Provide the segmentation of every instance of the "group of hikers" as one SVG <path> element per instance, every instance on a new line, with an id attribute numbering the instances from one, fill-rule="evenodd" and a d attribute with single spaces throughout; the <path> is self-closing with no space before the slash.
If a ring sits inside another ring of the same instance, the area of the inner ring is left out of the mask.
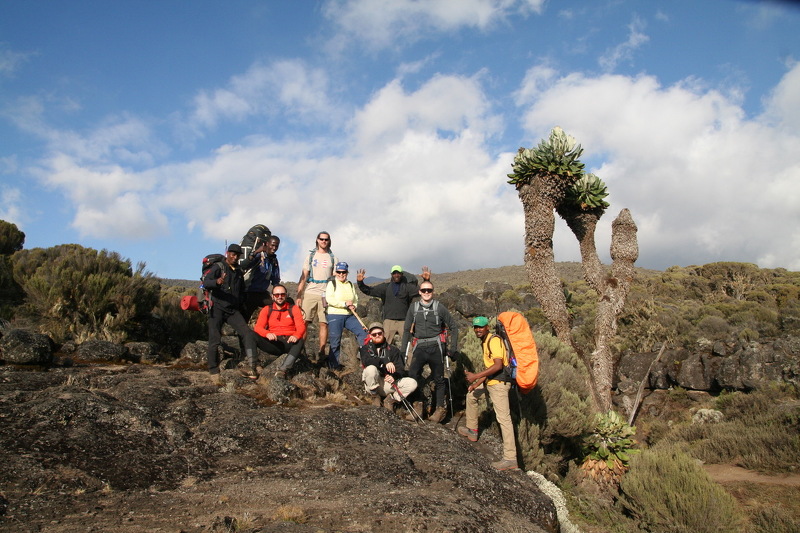
<path id="1" fill-rule="evenodd" d="M 447 416 L 445 374 L 450 352 L 457 352 L 458 326 L 448 309 L 435 298 L 431 272 L 426 266 L 422 268 L 421 281 L 398 265 L 391 267 L 390 281 L 371 286 L 365 283 L 365 269 L 357 270 L 357 287 L 366 295 L 379 298 L 383 302 L 382 322 L 374 322 L 366 326 L 357 314 L 358 292 L 349 278 L 349 265 L 335 256 L 331 249 L 331 234 L 321 230 L 304 264 L 293 303 L 281 281 L 277 253 L 281 240 L 272 234 L 242 259 L 243 247 L 237 244 L 228 245 L 224 260 L 214 263 L 203 276 L 203 287 L 209 292 L 207 365 L 212 383 L 219 385 L 220 379 L 218 350 L 223 323 L 230 324 L 241 340 L 244 357 L 240 370 L 247 378 L 258 379 L 257 349 L 278 356 L 287 354 L 273 377 L 283 380 L 304 352 L 307 327 L 316 318 L 319 324 L 319 344 L 315 358 L 337 374 L 343 370 L 340 360 L 342 334 L 345 328 L 355 335 L 359 348 L 363 384 L 374 405 L 393 410 L 399 402 L 406 408 L 408 420 L 422 420 L 422 401 L 413 399 L 425 365 L 429 366 L 434 388 L 432 412 L 427 420 L 442 423 Z M 516 447 L 508 400 L 510 384 L 503 371 L 507 358 L 503 341 L 489 333 L 489 319 L 481 316 L 472 320 L 474 332 L 482 342 L 484 370 L 467 373 L 466 426 L 458 427 L 458 433 L 473 442 L 478 440 L 479 399 L 488 393 L 501 429 L 503 444 L 503 459 L 491 465 L 499 470 L 517 469 Z M 260 308 L 253 330 L 248 325 L 254 312 Z M 394 343 L 395 335 L 400 338 L 399 348 Z"/>

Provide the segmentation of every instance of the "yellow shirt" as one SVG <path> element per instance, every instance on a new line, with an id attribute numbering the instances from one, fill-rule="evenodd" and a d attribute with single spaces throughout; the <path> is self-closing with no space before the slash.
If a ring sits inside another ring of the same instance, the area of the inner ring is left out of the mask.
<path id="1" fill-rule="evenodd" d="M 350 314 L 350 310 L 345 305 L 347 301 L 351 301 L 356 306 L 358 302 L 358 295 L 352 282 L 348 281 L 342 282 L 336 282 L 330 281 L 327 285 L 325 293 L 325 299 L 327 303 L 327 313 L 332 314 Z"/>
<path id="2" fill-rule="evenodd" d="M 494 365 L 494 359 L 501 358 L 504 366 L 508 364 L 505 347 L 501 337 L 488 333 L 482 344 L 483 350 L 483 360 L 484 364 L 487 369 Z M 487 379 L 486 385 L 493 385 L 502 383 L 502 381 L 494 379 Z"/>

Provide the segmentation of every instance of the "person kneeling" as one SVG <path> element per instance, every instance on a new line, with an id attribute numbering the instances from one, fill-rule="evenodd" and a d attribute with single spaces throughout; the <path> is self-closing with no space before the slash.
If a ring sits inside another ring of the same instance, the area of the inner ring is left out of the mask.
<path id="1" fill-rule="evenodd" d="M 363 367 L 362 378 L 366 391 L 372 395 L 374 405 L 381 405 L 391 411 L 397 401 L 401 401 L 414 391 L 417 387 L 417 382 L 412 378 L 406 377 L 404 357 L 397 347 L 386 341 L 382 323 L 374 322 L 368 327 L 370 338 L 369 342 L 360 348 L 359 356 Z"/>
<path id="2" fill-rule="evenodd" d="M 296 305 L 287 301 L 287 288 L 283 285 L 279 284 L 273 287 L 271 304 L 262 308 L 254 328 L 258 348 L 272 355 L 288 354 L 279 369 L 274 376 L 283 379 L 299 357 L 304 345 L 304 338 L 306 331 L 306 325 L 300 310 Z"/>

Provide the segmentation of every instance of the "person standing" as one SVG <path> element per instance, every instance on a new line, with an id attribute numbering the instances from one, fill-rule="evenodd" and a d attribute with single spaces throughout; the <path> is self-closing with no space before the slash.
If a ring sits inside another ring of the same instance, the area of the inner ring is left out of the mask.
<path id="1" fill-rule="evenodd" d="M 297 289 L 296 303 L 302 310 L 308 326 L 316 315 L 319 323 L 319 359 L 322 360 L 325 356 L 325 346 L 329 337 L 328 326 L 323 300 L 328 280 L 332 275 L 337 260 L 331 249 L 331 236 L 327 231 L 318 232 L 315 248 L 311 250 L 303 268 Z"/>
<path id="2" fill-rule="evenodd" d="M 366 391 L 372 395 L 374 405 L 382 405 L 392 412 L 395 403 L 413 393 L 417 386 L 417 382 L 412 378 L 406 376 L 404 358 L 398 348 L 390 343 L 384 335 L 384 328 L 380 322 L 373 322 L 369 327 L 370 341 L 359 349 L 359 355 L 363 367 L 362 378 Z"/>
<path id="3" fill-rule="evenodd" d="M 281 282 L 279 261 L 276 254 L 280 245 L 280 237 L 272 235 L 257 249 L 253 253 L 249 259 L 243 262 L 242 270 L 247 273 L 245 277 L 250 279 L 246 284 L 246 293 L 242 313 L 245 320 L 248 324 L 254 312 L 261 307 L 268 306 L 271 302 L 269 288 L 277 286 Z"/>
<path id="4" fill-rule="evenodd" d="M 429 365 L 435 386 L 435 410 L 429 419 L 436 423 L 442 422 L 447 414 L 445 398 L 445 380 L 444 375 L 445 357 L 448 357 L 447 334 L 448 329 L 453 352 L 457 351 L 458 328 L 454 319 L 445 306 L 433 298 L 434 287 L 431 281 L 423 281 L 419 287 L 420 300 L 410 305 L 404 324 L 404 330 L 401 350 L 406 353 L 410 345 L 414 348 L 409 373 L 419 383 L 423 366 Z"/>
<path id="5" fill-rule="evenodd" d="M 300 309 L 294 304 L 287 300 L 287 289 L 283 284 L 273 286 L 272 299 L 269 305 L 262 308 L 254 328 L 258 347 L 269 354 L 276 355 L 288 354 L 276 373 L 275 377 L 283 379 L 299 357 L 304 344 L 304 338 L 306 331 L 306 325 Z"/>
<path id="6" fill-rule="evenodd" d="M 229 324 L 241 339 L 245 350 L 245 365 L 241 370 L 245 376 L 254 379 L 258 378 L 255 365 L 257 349 L 253 331 L 249 328 L 240 311 L 244 298 L 244 282 L 243 273 L 237 261 L 242 253 L 242 248 L 237 244 L 231 244 L 227 249 L 225 259 L 213 264 L 204 277 L 203 286 L 210 291 L 210 306 L 208 314 L 208 336 L 207 365 L 211 379 L 214 384 L 220 384 L 218 349 L 221 339 L 221 330 L 224 323 Z"/>
<path id="7" fill-rule="evenodd" d="M 476 373 L 465 371 L 466 380 L 469 385 L 466 400 L 466 426 L 458 427 L 458 433 L 473 442 L 478 441 L 478 400 L 488 394 L 498 423 L 501 429 L 503 448 L 503 460 L 491 463 L 496 470 L 512 470 L 518 468 L 516 445 L 509 403 L 510 379 L 504 369 L 508 359 L 503 341 L 497 336 L 489 333 L 488 321 L 486 317 L 480 316 L 473 319 L 474 334 L 481 340 L 483 351 L 483 365 L 485 369 Z"/>
<path id="8" fill-rule="evenodd" d="M 400 265 L 396 265 L 391 268 L 390 281 L 371 286 L 364 284 L 366 271 L 360 268 L 357 272 L 357 280 L 359 289 L 366 295 L 380 298 L 383 304 L 382 311 L 383 325 L 387 342 L 393 343 L 396 334 L 402 338 L 403 326 L 411 301 L 418 296 L 418 284 L 417 279 L 414 275 L 404 271 Z M 424 281 L 430 281 L 431 273 L 427 266 L 423 266 L 421 276 Z"/>
<path id="9" fill-rule="evenodd" d="M 335 272 L 335 278 L 326 286 L 325 301 L 327 312 L 330 352 L 328 359 L 328 367 L 337 371 L 343 368 L 340 362 L 340 354 L 341 338 L 345 327 L 356 336 L 359 348 L 366 342 L 367 334 L 354 314 L 358 300 L 358 295 L 354 285 L 347 279 L 349 268 L 347 262 L 337 262 Z"/>

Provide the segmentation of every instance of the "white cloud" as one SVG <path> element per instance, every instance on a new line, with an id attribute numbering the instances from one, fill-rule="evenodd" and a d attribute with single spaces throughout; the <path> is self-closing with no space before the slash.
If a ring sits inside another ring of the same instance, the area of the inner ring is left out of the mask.
<path id="1" fill-rule="evenodd" d="M 19 224 L 24 222 L 23 194 L 18 188 L 4 186 L 0 188 L 0 220 L 3 220 Z"/>
<path id="2" fill-rule="evenodd" d="M 629 32 L 627 41 L 616 46 L 606 51 L 598 60 L 599 64 L 605 72 L 613 72 L 621 61 L 631 61 L 633 57 L 633 53 L 645 43 L 649 41 L 649 37 L 644 33 L 645 23 L 640 17 L 634 15 L 632 20 L 628 27 Z"/>
<path id="3" fill-rule="evenodd" d="M 483 31 L 513 15 L 520 14 L 524 16 L 532 13 L 541 14 L 546 0 L 329 0 L 323 8 L 324 15 L 335 23 L 343 33 L 334 46 L 343 47 L 348 38 L 355 38 L 365 42 L 374 49 L 404 46 L 422 39 L 429 32 L 447 32 L 470 28 Z"/>
<path id="4" fill-rule="evenodd" d="M 329 84 L 327 76 L 323 70 L 311 68 L 299 60 L 282 60 L 267 64 L 255 63 L 245 73 L 232 77 L 225 86 L 209 91 L 200 91 L 194 98 L 189 120 L 189 127 L 195 136 L 201 136 L 203 130 L 213 129 L 221 122 L 239 122 L 255 116 L 284 116 L 288 121 L 311 120 L 317 123 L 327 123 L 341 116 L 329 99 Z"/>
<path id="5" fill-rule="evenodd" d="M 0 76 L 8 77 L 12 77 L 25 62 L 36 54 L 29 52 L 21 52 L 5 49 L 0 49 Z"/>
<path id="6" fill-rule="evenodd" d="M 651 76 L 630 77 L 607 75 L 592 77 L 574 74 L 551 80 L 547 87 L 532 92 L 538 97 L 528 100 L 524 123 L 536 143 L 556 123 L 576 137 L 586 150 L 582 160 L 598 162 L 597 174 L 609 184 L 611 206 L 602 236 L 605 249 L 609 240 L 608 224 L 622 206 L 630 208 L 636 220 L 644 220 L 639 233 L 641 246 L 640 263 L 654 265 L 698 263 L 717 260 L 741 260 L 745 257 L 758 257 L 771 262 L 762 266 L 800 267 L 800 251 L 786 244 L 797 240 L 800 232 L 800 196 L 794 191 L 800 179 L 800 138 L 794 133 L 771 126 L 760 118 L 748 120 L 738 101 L 694 83 L 681 83 L 664 88 Z M 794 101 L 778 89 L 768 109 L 773 113 Z M 795 85 L 796 70 L 788 72 L 778 87 L 789 90 Z"/>

